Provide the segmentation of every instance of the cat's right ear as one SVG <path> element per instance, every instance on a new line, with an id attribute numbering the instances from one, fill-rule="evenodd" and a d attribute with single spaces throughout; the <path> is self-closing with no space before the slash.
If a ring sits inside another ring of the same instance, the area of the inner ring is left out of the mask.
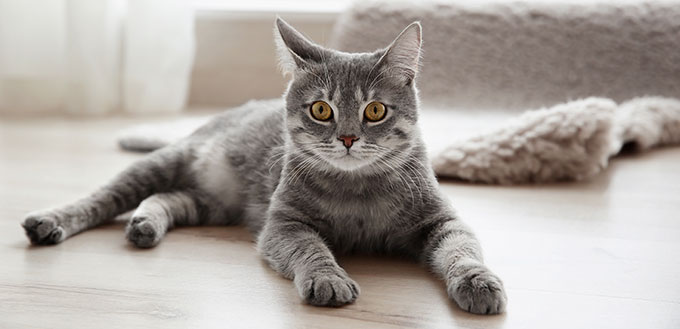
<path id="1" fill-rule="evenodd" d="M 274 35 L 279 59 L 279 64 L 284 74 L 288 73 L 292 73 L 309 65 L 316 62 L 320 62 L 329 55 L 324 53 L 328 51 L 317 44 L 315 44 L 278 16 L 275 23 L 275 31 Z"/>
<path id="2" fill-rule="evenodd" d="M 403 30 L 395 40 L 390 44 L 381 58 L 378 65 L 385 71 L 392 73 L 393 77 L 404 84 L 409 85 L 415 78 L 418 72 L 422 42 L 422 28 L 419 22 L 414 22 Z"/>

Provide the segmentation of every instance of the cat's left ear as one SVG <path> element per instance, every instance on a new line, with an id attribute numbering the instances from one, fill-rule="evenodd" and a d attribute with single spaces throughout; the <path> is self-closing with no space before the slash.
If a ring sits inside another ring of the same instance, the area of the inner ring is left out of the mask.
<path id="1" fill-rule="evenodd" d="M 387 71 L 406 85 L 411 84 L 417 75 L 420 61 L 422 40 L 422 28 L 419 22 L 413 22 L 402 31 L 399 35 L 386 49 L 384 55 L 380 58 L 379 63 L 382 69 Z"/>
<path id="2" fill-rule="evenodd" d="M 278 53 L 279 61 L 281 68 L 284 73 L 294 73 L 297 69 L 302 69 L 311 64 L 320 62 L 329 56 L 328 51 L 322 47 L 312 42 L 282 19 L 277 17 L 275 25 L 275 39 Z"/>

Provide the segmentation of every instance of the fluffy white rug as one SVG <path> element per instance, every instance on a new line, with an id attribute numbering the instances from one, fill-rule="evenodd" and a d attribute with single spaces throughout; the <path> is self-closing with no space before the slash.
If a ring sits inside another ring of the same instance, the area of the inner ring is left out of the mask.
<path id="1" fill-rule="evenodd" d="M 610 99 L 590 98 L 557 105 L 551 108 L 528 111 L 496 130 L 469 139 L 454 141 L 445 149 L 432 158 L 434 169 L 437 175 L 475 182 L 509 184 L 579 180 L 591 177 L 607 166 L 609 157 L 618 153 L 626 143 L 638 150 L 646 150 L 654 146 L 680 144 L 680 100 L 656 97 L 642 97 L 618 105 Z"/>

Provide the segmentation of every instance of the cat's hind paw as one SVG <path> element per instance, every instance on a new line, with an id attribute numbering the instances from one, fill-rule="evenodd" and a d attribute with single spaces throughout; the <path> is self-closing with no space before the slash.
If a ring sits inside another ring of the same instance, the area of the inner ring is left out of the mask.
<path id="1" fill-rule="evenodd" d="M 352 303 L 356 300 L 360 292 L 358 284 L 353 280 L 341 269 L 317 271 L 309 275 L 305 276 L 300 280 L 296 280 L 296 285 L 302 298 L 309 304 L 317 306 L 340 306 Z"/>
<path id="2" fill-rule="evenodd" d="M 504 312 L 507 301 L 507 299 L 502 282 L 499 278 L 483 265 L 479 265 L 471 268 L 466 271 L 464 276 L 454 279 L 452 284 L 447 287 L 447 291 L 450 297 L 463 309 L 469 312 L 477 314 L 498 314 Z"/>
<path id="3" fill-rule="evenodd" d="M 154 223 L 153 219 L 146 217 L 133 217 L 129 222 L 126 228 L 126 239 L 139 248 L 150 248 L 156 246 L 162 238 L 164 234 L 156 223 Z"/>
<path id="4" fill-rule="evenodd" d="M 65 230 L 60 226 L 55 215 L 50 213 L 35 213 L 28 215 L 21 225 L 24 229 L 31 243 L 35 245 L 49 245 L 56 244 L 62 241 L 66 238 Z"/>

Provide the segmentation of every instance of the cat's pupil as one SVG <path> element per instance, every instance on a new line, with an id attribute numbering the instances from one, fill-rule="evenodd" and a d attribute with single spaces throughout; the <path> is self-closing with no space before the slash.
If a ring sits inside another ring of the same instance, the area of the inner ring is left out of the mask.
<path id="1" fill-rule="evenodd" d="M 374 106 L 373 111 L 374 109 L 374 114 L 377 114 L 378 110 L 377 111 L 377 106 Z"/>

